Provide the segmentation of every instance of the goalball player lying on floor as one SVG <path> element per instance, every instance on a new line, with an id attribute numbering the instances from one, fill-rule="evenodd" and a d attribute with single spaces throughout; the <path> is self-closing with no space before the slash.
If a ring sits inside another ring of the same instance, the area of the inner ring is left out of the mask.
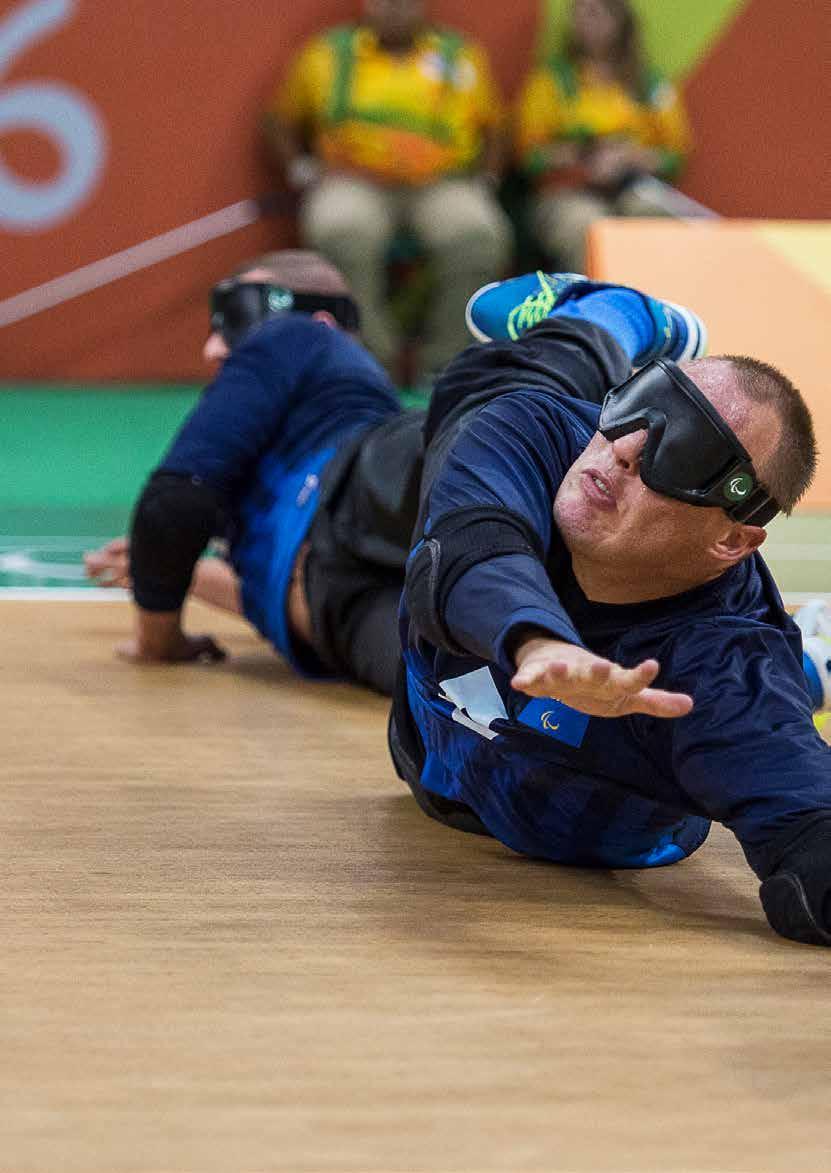
<path id="1" fill-rule="evenodd" d="M 781 373 L 764 363 L 741 357 L 701 358 L 704 328 L 694 314 L 626 288 L 597 285 L 574 275 L 536 275 L 484 287 L 468 304 L 468 324 L 481 341 L 450 364 L 435 389 L 427 424 L 421 510 L 408 567 L 400 625 L 404 662 L 394 694 L 389 743 L 396 766 L 426 813 L 457 829 L 494 836 L 517 852 L 562 863 L 613 868 L 661 866 L 685 859 L 702 844 L 714 819 L 732 829 L 759 879 L 763 909 L 776 932 L 800 941 L 831 945 L 831 752 L 812 724 L 812 709 L 829 697 L 829 647 L 803 668 L 801 638 L 760 555 L 766 524 L 780 509 L 788 513 L 809 485 L 816 461 L 811 417 L 798 392 Z"/>
<path id="2" fill-rule="evenodd" d="M 284 251 L 251 262 L 213 290 L 211 328 L 203 356 L 222 367 L 147 482 L 136 506 L 129 539 L 118 539 L 86 557 L 88 574 L 106 585 L 131 585 L 136 606 L 134 637 L 119 650 L 127 659 L 150 662 L 222 658 L 223 652 L 210 637 L 189 635 L 182 626 L 182 609 L 187 593 L 245 617 L 299 673 L 314 677 L 344 677 L 390 694 L 397 664 L 396 615 L 418 498 L 423 416 L 403 411 L 386 373 L 357 340 L 358 310 L 339 271 L 313 252 Z M 230 560 L 200 558 L 211 538 L 227 538 Z"/>

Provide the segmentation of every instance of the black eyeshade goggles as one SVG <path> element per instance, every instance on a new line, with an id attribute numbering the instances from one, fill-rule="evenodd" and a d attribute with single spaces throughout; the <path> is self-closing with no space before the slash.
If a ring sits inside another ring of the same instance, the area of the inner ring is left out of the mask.
<path id="1" fill-rule="evenodd" d="M 602 405 L 598 429 L 610 442 L 644 427 L 649 433 L 639 461 L 641 480 L 652 490 L 696 506 L 721 507 L 734 521 L 765 526 L 781 508 L 760 482 L 748 451 L 693 381 L 673 362 L 659 359 L 651 362 L 626 381 L 609 391 Z"/>
<path id="2" fill-rule="evenodd" d="M 230 279 L 218 283 L 211 292 L 211 331 L 220 333 L 232 350 L 249 330 L 268 318 L 284 312 L 297 312 L 309 314 L 319 311 L 328 311 L 344 329 L 356 332 L 361 324 L 358 307 L 352 298 L 346 295 L 333 295 L 295 292 L 284 286 L 261 282 L 249 282 Z"/>

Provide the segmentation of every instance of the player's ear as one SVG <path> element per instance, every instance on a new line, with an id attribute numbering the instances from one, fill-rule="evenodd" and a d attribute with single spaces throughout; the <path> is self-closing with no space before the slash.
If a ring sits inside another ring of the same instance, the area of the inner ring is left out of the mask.
<path id="1" fill-rule="evenodd" d="M 219 331 L 213 331 L 209 336 L 203 346 L 202 355 L 206 364 L 211 365 L 223 362 L 230 355 L 230 349 L 227 343 Z"/>
<path id="2" fill-rule="evenodd" d="M 740 561 L 762 545 L 768 535 L 763 527 L 734 523 L 720 535 L 714 544 L 713 551 L 720 560 L 728 564 L 733 564 Z"/>
<path id="3" fill-rule="evenodd" d="M 319 321 L 332 328 L 339 328 L 338 323 L 332 314 L 325 310 L 317 310 L 312 315 L 313 319 Z"/>

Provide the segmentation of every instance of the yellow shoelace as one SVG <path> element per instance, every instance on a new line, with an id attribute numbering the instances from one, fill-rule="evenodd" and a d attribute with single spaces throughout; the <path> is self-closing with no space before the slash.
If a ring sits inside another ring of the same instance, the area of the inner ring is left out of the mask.
<path id="1" fill-rule="evenodd" d="M 517 306 L 508 315 L 507 325 L 509 337 L 514 341 L 525 331 L 545 319 L 554 307 L 557 295 L 553 286 L 543 271 L 538 270 L 536 275 L 540 285 L 540 289 L 534 293 L 530 294 Z"/>

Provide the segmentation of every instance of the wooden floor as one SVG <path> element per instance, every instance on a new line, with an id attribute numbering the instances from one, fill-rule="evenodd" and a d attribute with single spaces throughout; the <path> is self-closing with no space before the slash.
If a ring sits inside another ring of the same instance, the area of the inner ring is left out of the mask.
<path id="1" fill-rule="evenodd" d="M 592 873 L 527 862 L 492 842 L 452 832 L 424 818 L 394 776 L 385 755 L 385 703 L 356 689 L 300 684 L 244 629 L 195 607 L 190 626 L 224 635 L 235 656 L 225 667 L 134 668 L 113 660 L 112 647 L 128 620 L 124 604 L 2 602 L 2 700 L 6 732 L 1 784 L 0 1168 L 17 1173 L 404 1171 L 825 1171 L 830 1167 L 831 953 L 779 941 L 765 926 L 752 877 L 731 837 L 721 831 L 688 863 L 651 873 Z"/>

